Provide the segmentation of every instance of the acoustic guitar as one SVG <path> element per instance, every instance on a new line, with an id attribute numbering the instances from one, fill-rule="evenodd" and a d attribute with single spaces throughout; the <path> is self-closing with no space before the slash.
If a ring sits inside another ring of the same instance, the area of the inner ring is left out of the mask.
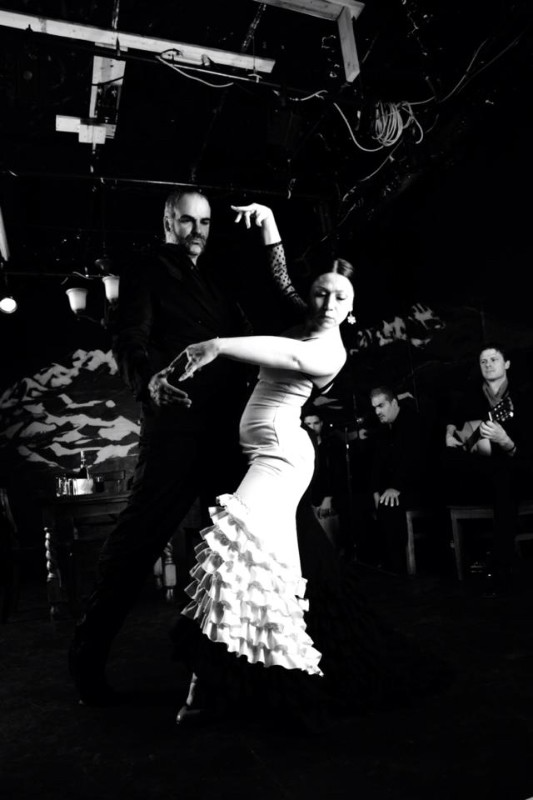
<path id="1" fill-rule="evenodd" d="M 482 420 L 466 421 L 462 428 L 454 432 L 454 436 L 462 445 L 465 451 L 479 455 L 486 456 L 491 456 L 491 444 L 490 440 L 482 438 L 479 430 Z M 514 410 L 511 398 L 507 396 L 500 401 L 497 405 L 492 408 L 488 415 L 489 421 L 504 422 L 514 416 Z"/>

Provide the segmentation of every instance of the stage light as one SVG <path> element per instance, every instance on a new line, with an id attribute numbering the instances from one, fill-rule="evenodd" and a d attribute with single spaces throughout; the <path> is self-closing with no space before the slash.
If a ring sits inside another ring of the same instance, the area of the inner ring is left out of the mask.
<path id="1" fill-rule="evenodd" d="M 0 300 L 0 311 L 6 314 L 10 314 L 15 312 L 18 307 L 16 300 L 11 296 L 5 295 Z"/>
<path id="2" fill-rule="evenodd" d="M 7 314 L 13 314 L 17 309 L 18 305 L 15 299 L 9 290 L 7 276 L 4 264 L 0 260 L 0 312 Z"/>

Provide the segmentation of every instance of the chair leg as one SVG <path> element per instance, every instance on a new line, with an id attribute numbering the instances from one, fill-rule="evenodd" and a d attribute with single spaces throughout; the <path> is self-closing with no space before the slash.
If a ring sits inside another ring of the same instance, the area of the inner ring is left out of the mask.
<path id="1" fill-rule="evenodd" d="M 406 511 L 407 542 L 406 549 L 407 571 L 410 576 L 416 575 L 416 566 L 415 545 L 413 523 L 413 517 L 411 511 Z"/>
<path id="2" fill-rule="evenodd" d="M 462 581 L 464 577 L 462 547 L 462 539 L 460 526 L 460 522 L 453 512 L 451 514 L 451 523 L 455 556 L 457 575 L 459 580 Z"/>

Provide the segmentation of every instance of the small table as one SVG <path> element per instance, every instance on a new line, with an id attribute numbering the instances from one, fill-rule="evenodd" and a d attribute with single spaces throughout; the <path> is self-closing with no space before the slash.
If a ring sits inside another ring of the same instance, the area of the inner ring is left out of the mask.
<path id="1" fill-rule="evenodd" d="M 70 616 L 76 612 L 79 599 L 78 595 L 75 545 L 77 541 L 103 541 L 107 532 L 113 528 L 122 510 L 126 507 L 129 493 L 95 494 L 53 497 L 42 502 L 42 515 L 45 540 L 47 594 L 52 622 Z M 86 533 L 89 527 L 93 528 L 93 533 Z"/>

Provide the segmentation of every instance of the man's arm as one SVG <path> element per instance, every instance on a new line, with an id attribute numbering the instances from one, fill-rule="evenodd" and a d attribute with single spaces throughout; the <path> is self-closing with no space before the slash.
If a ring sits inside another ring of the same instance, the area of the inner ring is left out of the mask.
<path id="1" fill-rule="evenodd" d="M 147 349 L 153 314 L 149 288 L 141 265 L 136 264 L 129 267 L 121 278 L 120 296 L 117 310 L 113 341 L 113 353 L 117 362 L 121 377 L 131 390 L 137 400 L 147 400 L 147 385 L 152 377 Z"/>
<path id="2" fill-rule="evenodd" d="M 158 406 L 179 402 L 187 406 L 191 405 L 187 393 L 167 382 L 167 377 L 170 367 L 154 375 L 148 353 L 148 345 L 153 319 L 153 302 L 149 283 L 150 265 L 137 263 L 129 268 L 121 278 L 120 297 L 116 317 L 112 347 L 121 377 L 139 402 L 151 402 Z"/>

